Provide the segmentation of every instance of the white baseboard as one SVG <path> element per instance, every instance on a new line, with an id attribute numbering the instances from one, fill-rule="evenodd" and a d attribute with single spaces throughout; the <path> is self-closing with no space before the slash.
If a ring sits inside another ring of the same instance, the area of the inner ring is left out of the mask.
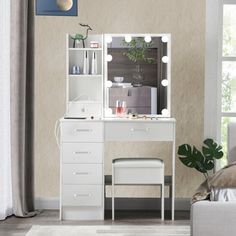
<path id="1" fill-rule="evenodd" d="M 135 209 L 139 210 L 143 210 L 148 209 L 148 210 L 153 209 L 159 209 L 160 205 L 158 199 L 152 199 L 136 198 L 131 201 L 130 203 L 130 199 L 124 198 L 126 199 L 121 199 L 117 198 L 116 201 L 116 209 L 127 209 L 127 210 L 131 209 L 135 210 Z M 58 210 L 59 208 L 59 198 L 46 198 L 36 197 L 35 200 L 35 208 L 39 210 L 47 209 L 52 210 Z M 177 198 L 175 201 L 175 210 L 181 210 L 186 211 L 190 210 L 190 199 L 188 198 Z M 169 201 L 168 199 L 165 199 L 165 209 L 170 210 L 170 206 Z M 106 199 L 106 209 L 110 209 L 111 208 L 110 203 L 111 199 L 107 198 L 109 199 Z"/>
<path id="2" fill-rule="evenodd" d="M 45 209 L 54 210 L 59 210 L 60 203 L 58 202 L 60 202 L 59 198 L 48 198 L 36 197 L 34 201 L 35 209 L 41 210 Z"/>

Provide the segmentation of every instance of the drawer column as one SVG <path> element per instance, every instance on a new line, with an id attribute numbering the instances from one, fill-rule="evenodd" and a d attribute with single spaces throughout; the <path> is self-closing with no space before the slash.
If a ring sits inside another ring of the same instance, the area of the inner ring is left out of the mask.
<path id="1" fill-rule="evenodd" d="M 60 170 L 61 168 L 60 185 L 60 219 L 65 220 L 104 220 L 104 163 L 104 125 L 102 121 L 85 121 L 63 120 L 61 123 L 61 162 Z"/>

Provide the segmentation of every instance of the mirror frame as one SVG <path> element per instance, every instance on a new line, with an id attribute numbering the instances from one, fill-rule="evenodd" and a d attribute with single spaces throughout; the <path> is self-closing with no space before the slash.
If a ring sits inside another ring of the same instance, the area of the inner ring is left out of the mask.
<path id="1" fill-rule="evenodd" d="M 103 116 L 107 118 L 118 117 L 114 114 L 108 114 L 109 104 L 109 96 L 107 84 L 108 78 L 108 63 L 109 63 L 106 59 L 107 54 L 108 50 L 106 38 L 111 37 L 123 37 L 127 36 L 136 37 L 143 37 L 147 36 L 156 37 L 161 37 L 166 36 L 168 37 L 167 48 L 167 54 L 169 61 L 168 59 L 167 68 L 167 78 L 168 82 L 167 89 L 167 105 L 168 115 L 158 114 L 153 115 L 151 114 L 138 114 L 139 116 L 156 117 L 167 117 L 167 118 L 171 117 L 171 35 L 170 33 L 166 33 L 154 34 L 153 33 L 147 34 L 148 33 L 142 34 L 132 34 L 134 33 L 128 34 L 129 33 L 121 34 L 111 34 L 108 33 L 104 34 L 104 46 L 103 44 L 104 52 L 104 56 L 103 54 L 104 62 L 104 86 L 103 84 L 104 90 L 104 112 Z"/>

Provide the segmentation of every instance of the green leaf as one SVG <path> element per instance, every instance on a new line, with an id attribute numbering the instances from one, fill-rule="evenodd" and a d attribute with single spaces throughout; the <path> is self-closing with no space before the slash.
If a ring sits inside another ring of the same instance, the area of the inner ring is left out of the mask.
<path id="1" fill-rule="evenodd" d="M 180 161 L 185 165 L 191 168 L 194 168 L 200 172 L 204 174 L 205 178 L 209 177 L 208 176 L 208 171 L 212 170 L 214 167 L 214 160 L 216 159 L 220 159 L 223 155 L 222 148 L 223 147 L 219 145 L 212 139 L 206 139 L 203 143 L 205 144 L 202 148 L 202 152 L 199 151 L 195 146 L 191 147 L 190 145 L 186 144 L 179 146 L 178 152 Z"/>
<path id="2" fill-rule="evenodd" d="M 213 160 L 209 160 L 205 159 L 205 162 L 203 164 L 204 169 L 207 171 L 212 170 L 214 167 L 214 161 Z"/>
<path id="3" fill-rule="evenodd" d="M 204 157 L 200 151 L 195 147 L 191 148 L 191 146 L 187 144 L 182 144 L 184 145 L 179 146 L 178 151 L 179 158 L 182 163 L 187 166 L 191 168 L 194 168 L 203 173 L 205 173 L 206 172 L 203 166 L 204 161 Z"/>
<path id="4" fill-rule="evenodd" d="M 202 142 L 206 145 L 202 147 L 202 151 L 206 159 L 214 161 L 212 160 L 216 159 L 219 159 L 223 157 L 222 146 L 218 145 L 213 139 L 207 139 Z"/>

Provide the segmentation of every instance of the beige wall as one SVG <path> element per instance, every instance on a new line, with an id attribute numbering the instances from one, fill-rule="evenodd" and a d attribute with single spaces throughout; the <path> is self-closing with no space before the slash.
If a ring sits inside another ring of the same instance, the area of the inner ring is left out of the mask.
<path id="1" fill-rule="evenodd" d="M 53 133 L 55 121 L 64 115 L 65 107 L 65 33 L 76 33 L 80 30 L 78 22 L 89 23 L 92 27 L 94 33 L 171 33 L 172 37 L 172 116 L 177 119 L 177 146 L 185 142 L 200 145 L 203 138 L 204 85 L 204 55 L 205 21 L 205 0 L 200 0 L 92 0 L 79 0 L 79 17 L 50 17 L 36 16 L 36 80 L 35 123 L 36 127 L 35 148 L 35 180 L 37 197 L 59 197 L 59 153 Z M 170 171 L 170 143 L 161 144 L 153 143 L 128 143 L 124 144 L 118 143 L 112 143 L 106 144 L 106 173 L 110 173 L 110 161 L 116 151 L 116 155 L 159 156 L 165 160 L 168 174 Z M 177 197 L 189 197 L 202 179 L 201 175 L 183 166 L 177 158 L 176 165 L 176 191 Z M 145 195 L 154 193 L 151 187 L 146 189 Z M 141 194 L 141 188 L 129 190 Z"/>

